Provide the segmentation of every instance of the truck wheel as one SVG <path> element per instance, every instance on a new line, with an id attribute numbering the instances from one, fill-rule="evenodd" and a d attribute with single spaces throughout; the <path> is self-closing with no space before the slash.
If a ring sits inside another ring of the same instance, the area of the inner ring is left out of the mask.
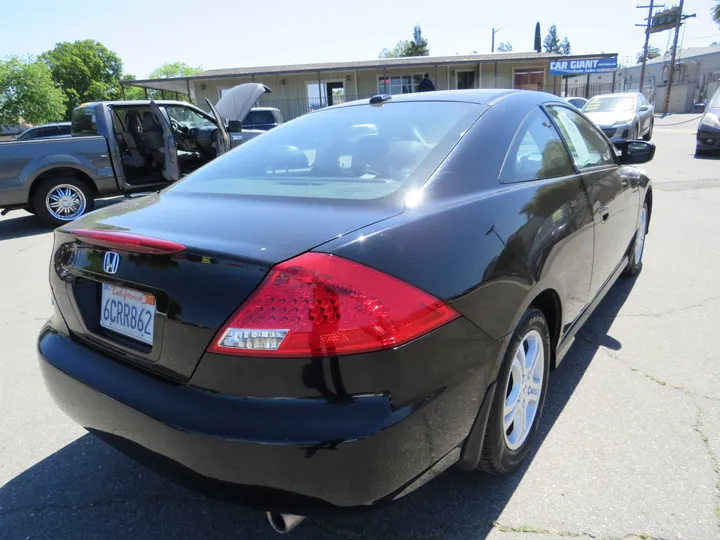
<path id="1" fill-rule="evenodd" d="M 34 195 L 32 203 L 37 216 L 45 222 L 57 227 L 78 218 L 94 209 L 94 202 L 93 195 L 83 181 L 71 176 L 63 176 L 55 178 L 50 178 L 42 181 Z"/>

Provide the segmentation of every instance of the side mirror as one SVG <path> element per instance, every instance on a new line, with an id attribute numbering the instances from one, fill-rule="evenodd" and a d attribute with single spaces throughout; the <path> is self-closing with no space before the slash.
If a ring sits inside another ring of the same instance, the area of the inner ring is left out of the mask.
<path id="1" fill-rule="evenodd" d="M 704 103 L 697 103 L 693 105 L 692 110 L 693 113 L 704 113 L 706 109 L 706 104 Z"/>
<path id="2" fill-rule="evenodd" d="M 242 122 L 237 120 L 229 120 L 228 123 L 228 127 L 227 131 L 233 133 L 237 133 L 242 131 Z"/>
<path id="3" fill-rule="evenodd" d="M 622 141 L 615 144 L 618 149 L 621 153 L 619 160 L 621 165 L 638 164 L 649 162 L 653 159 L 656 147 L 651 143 L 643 141 Z"/>

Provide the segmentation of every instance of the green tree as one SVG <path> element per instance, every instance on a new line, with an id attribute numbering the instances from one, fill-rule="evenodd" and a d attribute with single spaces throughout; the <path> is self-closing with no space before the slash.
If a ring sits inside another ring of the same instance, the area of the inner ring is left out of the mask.
<path id="1" fill-rule="evenodd" d="M 534 50 L 539 53 L 542 49 L 541 34 L 540 22 L 536 22 L 534 41 Z"/>
<path id="2" fill-rule="evenodd" d="M 720 0 L 716 0 L 715 6 L 711 8 L 711 14 L 714 21 L 720 26 Z"/>
<path id="3" fill-rule="evenodd" d="M 647 56 L 647 60 L 648 60 L 662 56 L 661 50 L 659 48 L 649 45 L 648 44 Z M 644 50 L 636 54 L 636 63 L 640 65 L 643 61 L 644 54 Z"/>
<path id="4" fill-rule="evenodd" d="M 498 49 L 499 52 L 512 52 L 513 48 L 510 42 L 503 42 L 499 44 Z"/>
<path id="5" fill-rule="evenodd" d="M 427 39 L 422 36 L 421 28 L 419 24 L 416 24 L 413 31 L 413 40 L 403 40 L 398 42 L 395 47 L 391 50 L 384 48 L 377 57 L 381 58 L 393 58 L 402 57 L 425 56 L 429 56 L 429 48 Z"/>
<path id="6" fill-rule="evenodd" d="M 124 91 L 125 99 L 130 100 L 141 100 L 146 99 L 145 94 L 143 88 L 132 86 L 125 86 Z M 121 79 L 123 81 L 129 81 L 138 79 L 134 75 L 128 74 L 124 74 Z"/>
<path id="7" fill-rule="evenodd" d="M 148 79 L 159 79 L 181 77 L 188 77 L 196 75 L 205 70 L 200 66 L 191 66 L 183 62 L 177 62 L 165 63 L 148 74 Z"/>
<path id="8" fill-rule="evenodd" d="M 546 52 L 558 54 L 562 53 L 560 42 L 557 31 L 556 25 L 552 24 L 550 27 L 548 33 L 543 42 L 544 47 Z"/>
<path id="9" fill-rule="evenodd" d="M 122 72 L 122 62 L 116 53 L 112 52 L 99 42 L 92 40 L 83 40 L 71 43 L 65 42 L 56 44 L 55 48 L 42 54 L 40 58 L 50 68 L 53 79 L 66 95 L 66 117 L 69 117 L 73 109 L 83 102 L 93 100 L 119 99 L 120 95 L 119 83 Z"/>
<path id="10" fill-rule="evenodd" d="M 429 48 L 427 39 L 423 37 L 420 25 L 416 24 L 413 30 L 413 40 L 409 42 L 406 51 L 406 56 L 429 56 Z"/>
<path id="11" fill-rule="evenodd" d="M 562 42 L 560 47 L 563 55 L 570 55 L 571 53 L 571 45 L 567 37 L 565 37 Z"/>
<path id="12" fill-rule="evenodd" d="M 406 56 L 405 52 L 407 49 L 409 41 L 405 40 L 400 40 L 393 49 L 389 49 L 385 48 L 379 53 L 378 58 L 394 58 Z"/>
<path id="13" fill-rule="evenodd" d="M 21 120 L 34 124 L 63 120 L 65 116 L 65 96 L 53 81 L 50 70 L 44 63 L 30 57 L 22 59 L 17 57 L 10 57 L 4 61 L 0 59 L 0 125 L 15 125 Z"/>

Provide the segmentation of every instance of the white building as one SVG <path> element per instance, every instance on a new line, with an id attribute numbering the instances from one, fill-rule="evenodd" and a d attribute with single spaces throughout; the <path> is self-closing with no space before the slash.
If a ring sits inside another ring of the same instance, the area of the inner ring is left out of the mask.
<path id="1" fill-rule="evenodd" d="M 706 47 L 691 47 L 679 49 L 676 58 L 676 64 L 673 75 L 673 82 L 669 112 L 678 113 L 692 112 L 693 104 L 703 102 L 710 97 L 720 85 L 720 44 Z M 669 54 L 648 61 L 646 65 L 643 93 L 655 102 L 657 112 L 663 112 L 664 102 L 669 72 L 670 58 Z M 641 64 L 633 66 L 619 69 L 615 81 L 615 91 L 639 91 Z"/>

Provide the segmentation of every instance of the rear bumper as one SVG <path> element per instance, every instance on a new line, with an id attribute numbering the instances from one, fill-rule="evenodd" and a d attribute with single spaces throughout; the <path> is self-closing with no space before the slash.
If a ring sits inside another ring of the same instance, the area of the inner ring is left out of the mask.
<path id="1" fill-rule="evenodd" d="M 112 359 L 71 339 L 48 324 L 41 332 L 38 347 L 41 369 L 49 392 L 63 411 L 85 428 L 133 458 L 180 483 L 210 495 L 266 509 L 307 515 L 344 507 L 368 506 L 391 500 L 459 445 L 466 438 L 483 397 L 485 376 L 465 378 L 463 382 L 442 389 L 422 401 L 396 407 L 387 393 L 355 395 L 344 401 L 330 402 L 322 398 L 251 398 L 216 393 L 163 379 Z"/>

